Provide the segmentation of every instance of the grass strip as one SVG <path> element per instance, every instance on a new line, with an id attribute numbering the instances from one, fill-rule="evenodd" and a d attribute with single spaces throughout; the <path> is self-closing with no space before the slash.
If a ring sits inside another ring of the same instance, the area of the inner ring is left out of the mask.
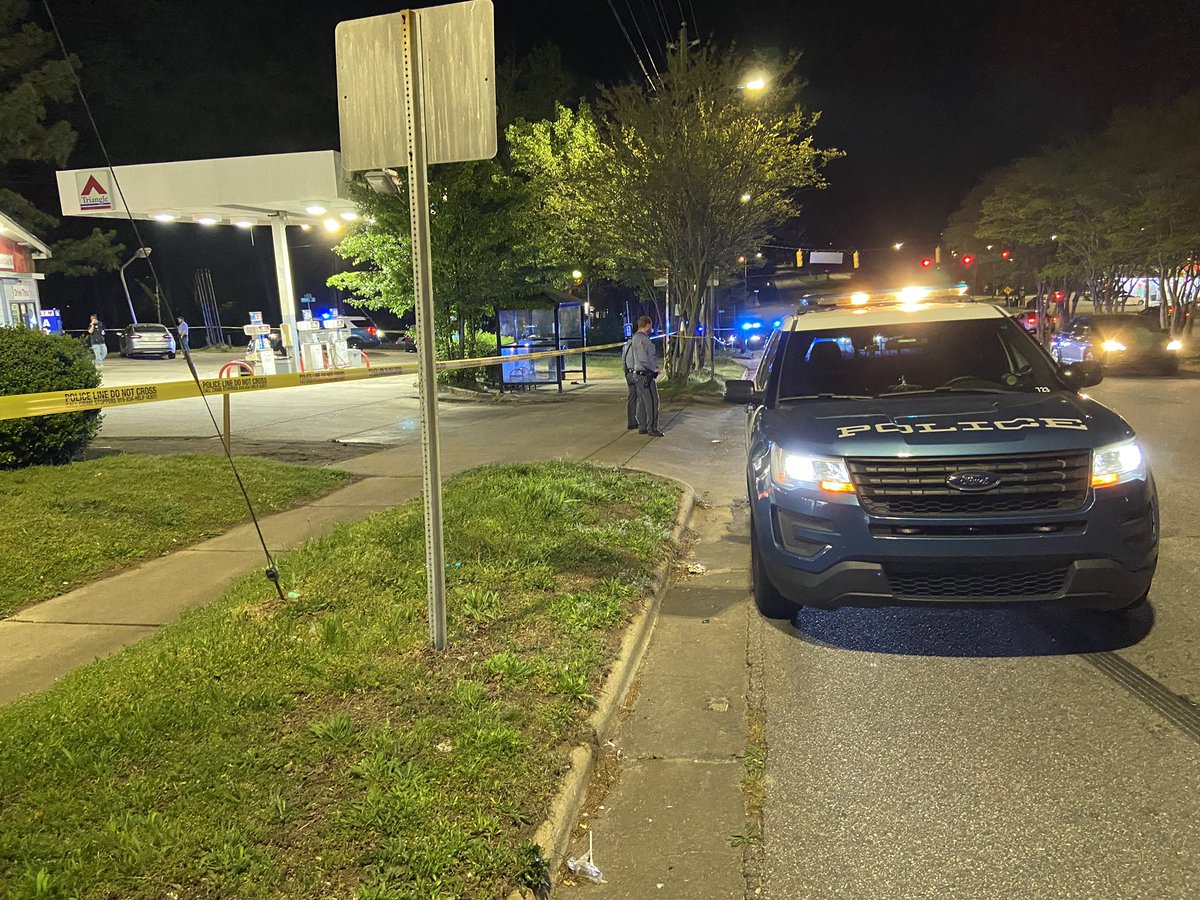
<path id="1" fill-rule="evenodd" d="M 283 582 L 299 596 L 282 605 L 259 576 L 239 580 L 219 603 L 192 612 L 154 638 L 74 673 L 50 691 L 0 710 L 0 883 L 15 897 L 496 898 L 545 878 L 545 864 L 530 838 L 547 809 L 571 746 L 580 741 L 597 691 L 629 619 L 642 602 L 656 565 L 667 554 L 679 487 L 647 475 L 573 463 L 475 469 L 446 483 L 445 498 L 451 644 L 441 655 L 426 647 L 422 512 L 419 501 L 376 514 L 282 559 Z"/>
<path id="2" fill-rule="evenodd" d="M 4 577 L 0 579 L 0 617 L 36 601 L 49 598 L 127 565 L 201 540 L 248 519 L 247 509 L 223 457 L 200 455 L 114 455 L 61 466 L 41 466 L 0 472 L 0 559 L 4 560 Z M 239 457 L 238 467 L 259 513 L 276 511 L 333 488 L 350 477 L 345 472 Z"/>

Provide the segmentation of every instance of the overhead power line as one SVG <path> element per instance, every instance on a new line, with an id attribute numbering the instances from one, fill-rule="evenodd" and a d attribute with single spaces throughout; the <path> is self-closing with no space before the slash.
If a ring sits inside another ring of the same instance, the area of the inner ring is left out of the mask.
<path id="1" fill-rule="evenodd" d="M 608 4 L 637 61 L 639 66 L 651 89 L 656 89 L 655 84 L 618 11 L 613 0 L 608 0 Z"/>
<path id="2" fill-rule="evenodd" d="M 658 69 L 654 55 L 650 49 L 643 34 L 638 19 L 633 10 L 630 0 L 626 0 L 626 4 L 631 19 L 644 48 L 649 62 L 654 71 L 655 75 L 661 82 L 661 74 Z"/>

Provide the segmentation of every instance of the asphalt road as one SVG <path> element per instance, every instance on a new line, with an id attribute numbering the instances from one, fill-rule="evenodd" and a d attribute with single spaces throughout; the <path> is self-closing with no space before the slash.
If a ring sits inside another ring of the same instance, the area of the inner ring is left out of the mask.
<path id="1" fill-rule="evenodd" d="M 760 642 L 769 749 L 764 824 L 763 895 L 770 898 L 1179 898 L 1200 896 L 1200 746 L 1195 713 L 1178 695 L 1200 700 L 1200 609 L 1197 598 L 1200 481 L 1192 461 L 1200 438 L 1200 379 L 1109 378 L 1092 393 L 1129 419 L 1147 449 L 1163 501 L 1163 547 L 1149 610 L 1133 617 L 1010 610 L 803 611 L 792 624 L 759 622 L 750 639 Z"/>

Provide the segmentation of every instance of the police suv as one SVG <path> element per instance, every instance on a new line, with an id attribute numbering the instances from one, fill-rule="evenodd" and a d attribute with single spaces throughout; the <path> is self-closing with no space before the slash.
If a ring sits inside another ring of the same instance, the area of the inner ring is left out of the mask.
<path id="1" fill-rule="evenodd" d="M 790 618 L 801 605 L 824 607 L 1055 601 L 1106 610 L 1130 608 L 1145 599 L 1155 570 L 1158 544 L 1158 502 L 1152 475 L 1130 427 L 1119 415 L 1079 391 L 1102 380 L 1098 361 L 1057 365 L 1012 317 L 993 305 L 937 299 L 919 288 L 878 297 L 855 293 L 829 309 L 786 318 L 768 340 L 755 380 L 727 382 L 727 400 L 749 402 L 747 479 L 750 500 L 754 597 L 760 612 L 771 618 Z"/>

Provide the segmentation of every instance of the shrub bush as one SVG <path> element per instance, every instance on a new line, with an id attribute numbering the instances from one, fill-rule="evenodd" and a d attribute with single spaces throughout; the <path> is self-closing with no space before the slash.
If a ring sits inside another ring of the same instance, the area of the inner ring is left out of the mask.
<path id="1" fill-rule="evenodd" d="M 100 380 L 90 350 L 78 339 L 60 335 L 49 335 L 27 327 L 8 328 L 0 327 L 0 396 L 98 387 Z M 0 470 L 43 464 L 65 464 L 85 448 L 96 435 L 101 421 L 101 411 L 88 411 L 0 421 Z"/>

